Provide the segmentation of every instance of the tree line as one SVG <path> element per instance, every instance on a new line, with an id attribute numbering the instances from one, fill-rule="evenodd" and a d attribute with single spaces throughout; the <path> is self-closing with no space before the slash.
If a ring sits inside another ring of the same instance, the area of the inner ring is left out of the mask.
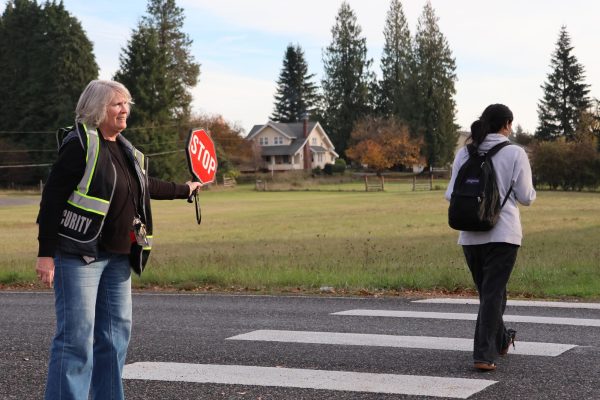
<path id="1" fill-rule="evenodd" d="M 57 140 L 51 131 L 61 127 L 72 126 L 74 122 L 74 110 L 80 94 L 89 81 L 98 78 L 98 68 L 92 46 L 79 21 L 66 10 L 62 1 L 47 1 L 41 4 L 34 0 L 9 0 L 0 19 L 0 98 L 4 99 L 0 112 L 0 147 L 12 150 L 0 154 L 3 166 L 18 164 L 35 166 L 31 168 L 0 168 L 0 183 L 17 182 L 24 185 L 35 183 L 47 176 L 49 165 L 56 156 Z M 150 165 L 152 175 L 167 179 L 189 178 L 183 148 L 188 130 L 200 117 L 193 117 L 190 108 L 192 97 L 190 91 L 198 82 L 200 67 L 190 52 L 192 40 L 181 29 L 184 19 L 183 9 L 177 6 L 175 0 L 148 0 L 147 8 L 119 57 L 120 65 L 113 78 L 123 83 L 131 92 L 134 102 L 127 135 L 134 144 L 147 154 L 155 154 Z"/>
<path id="2" fill-rule="evenodd" d="M 313 81 L 315 75 L 309 73 L 301 46 L 289 44 L 284 55 L 283 67 L 277 83 L 274 111 L 270 119 L 277 122 L 298 122 L 307 114 L 325 128 L 339 154 L 366 164 L 381 166 L 390 165 L 390 159 L 380 152 L 381 147 L 390 144 L 388 134 L 380 135 L 377 130 L 390 132 L 389 126 L 398 127 L 398 137 L 394 142 L 410 142 L 410 148 L 417 147 L 417 155 L 411 152 L 393 156 L 393 165 L 413 163 L 441 166 L 451 162 L 458 137 L 458 127 L 455 121 L 456 107 L 454 99 L 456 76 L 456 65 L 446 38 L 440 31 L 437 17 L 431 3 L 427 1 L 419 18 L 416 33 L 412 37 L 400 0 L 391 0 L 384 28 L 385 41 L 381 61 L 381 79 L 372 70 L 373 59 L 367 59 L 367 44 L 356 15 L 347 2 L 342 2 L 331 30 L 332 40 L 323 53 L 324 75 L 319 88 Z M 368 154 L 369 163 L 362 155 Z M 388 143 L 381 142 L 384 135 Z M 375 159 L 386 162 L 373 163 Z M 369 134 L 363 128 L 370 128 Z"/>
<path id="3" fill-rule="evenodd" d="M 427 143 L 425 156 L 430 163 L 445 163 L 451 159 L 456 136 L 454 93 L 455 67 L 447 42 L 437 27 L 437 18 L 430 3 L 426 3 L 415 37 L 411 37 L 399 0 L 392 0 L 385 31 L 386 45 L 382 62 L 383 77 L 379 82 L 371 70 L 372 60 L 367 60 L 367 46 L 354 12 L 346 2 L 342 3 L 332 30 L 332 41 L 324 50 L 325 76 L 320 86 L 312 83 L 300 45 L 288 47 L 278 88 L 273 119 L 284 122 L 298 121 L 308 112 L 311 119 L 321 121 L 341 155 L 352 145 L 351 132 L 357 121 L 374 113 L 383 118 L 395 118 L 408 125 L 411 138 Z M 47 164 L 56 138 L 46 131 L 73 124 L 73 111 L 79 95 L 87 82 L 98 77 L 98 68 L 91 44 L 80 24 L 59 1 L 10 0 L 0 20 L 0 97 L 11 100 L 2 109 L 0 126 L 2 145 L 21 151 L 4 154 L 2 164 Z M 188 129 L 199 117 L 192 115 L 190 90 L 198 81 L 201 70 L 190 51 L 192 41 L 181 29 L 184 18 L 183 10 L 172 0 L 149 0 L 146 11 L 121 52 L 119 69 L 113 77 L 129 88 L 135 103 L 127 132 L 129 138 L 147 154 L 161 154 L 150 163 L 151 174 L 172 180 L 187 169 L 181 149 Z M 0 170 L 0 181 L 36 182 L 47 175 L 48 167 L 15 170 Z M 247 149 L 232 158 L 251 159 Z M 239 127 L 229 126 L 230 130 L 244 133 Z"/>
<path id="4" fill-rule="evenodd" d="M 356 15 L 347 2 L 342 2 L 331 30 L 331 41 L 323 50 L 323 77 L 320 84 L 315 83 L 315 74 L 310 74 L 301 45 L 292 43 L 286 48 L 274 98 L 273 122 L 297 122 L 306 116 L 321 123 L 341 155 L 379 170 L 416 164 L 442 166 L 451 162 L 458 137 L 455 100 L 456 64 L 449 45 L 438 25 L 438 18 L 429 0 L 425 3 L 414 34 L 410 31 L 400 0 L 391 0 L 383 31 L 385 40 L 381 58 L 379 79 L 372 69 L 372 59 L 367 59 L 367 44 Z M 0 18 L 0 139 L 0 166 L 15 164 L 36 165 L 40 168 L 0 169 L 0 185 L 8 182 L 35 183 L 47 176 L 49 162 L 55 158 L 56 139 L 50 130 L 73 124 L 73 112 L 79 95 L 89 81 L 99 76 L 92 46 L 79 21 L 68 12 L 61 1 L 10 0 Z M 187 177 L 183 147 L 189 127 L 200 125 L 209 127 L 217 144 L 220 173 L 234 174 L 240 164 L 252 162 L 257 156 L 255 149 L 243 140 L 243 129 L 218 117 L 198 116 L 191 112 L 191 88 L 196 85 L 200 76 L 200 66 L 191 53 L 191 38 L 181 30 L 185 16 L 174 0 L 148 0 L 147 8 L 120 54 L 119 67 L 113 78 L 125 84 L 131 92 L 135 103 L 126 135 L 145 153 L 152 154 L 151 173 L 165 179 L 181 179 Z M 531 143 L 534 171 L 540 182 L 556 187 L 571 188 L 565 183 L 549 183 L 543 162 L 550 153 L 574 163 L 572 143 L 586 143 L 595 150 L 591 166 L 597 165 L 600 116 L 597 100 L 589 98 L 589 85 L 584 83 L 584 68 L 576 59 L 566 27 L 562 27 L 556 49 L 551 58 L 551 71 L 543 85 L 544 94 L 538 105 L 539 125 L 533 137 L 517 129 L 515 140 Z M 554 151 L 542 142 L 551 142 L 565 151 Z M 585 186 L 594 185 L 587 177 Z"/>
<path id="5" fill-rule="evenodd" d="M 340 7 L 332 33 L 332 42 L 324 51 L 325 74 L 319 90 L 311 80 L 301 47 L 290 44 L 287 48 L 275 98 L 275 110 L 270 119 L 281 122 L 299 121 L 306 113 L 316 115 L 332 139 L 339 153 L 378 172 L 394 167 L 418 164 L 442 167 L 452 160 L 459 130 L 455 123 L 455 64 L 448 44 L 437 24 L 437 18 L 431 4 L 427 2 L 419 19 L 415 36 L 411 36 L 400 0 L 391 0 L 384 28 L 385 43 L 381 60 L 381 77 L 378 81 L 370 68 L 372 61 L 366 58 L 366 43 L 355 15 L 346 2 Z M 577 60 L 567 29 L 563 25 L 550 64 L 551 71 L 542 86 L 543 95 L 538 104 L 538 126 L 533 135 L 524 132 L 519 125 L 511 139 L 530 148 L 537 183 L 553 188 L 573 189 L 594 188 L 600 184 L 600 109 L 598 100 L 590 98 L 584 68 Z"/>

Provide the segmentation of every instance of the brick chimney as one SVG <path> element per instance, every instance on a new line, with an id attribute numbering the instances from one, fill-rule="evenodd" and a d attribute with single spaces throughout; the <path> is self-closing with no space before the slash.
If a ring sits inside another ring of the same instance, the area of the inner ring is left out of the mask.
<path id="1" fill-rule="evenodd" d="M 306 112 L 303 116 L 303 137 L 306 142 L 305 143 L 303 151 L 304 163 L 304 170 L 312 170 L 312 164 L 310 148 L 310 144 L 308 140 L 308 134 L 309 136 L 308 127 L 308 113 Z"/>

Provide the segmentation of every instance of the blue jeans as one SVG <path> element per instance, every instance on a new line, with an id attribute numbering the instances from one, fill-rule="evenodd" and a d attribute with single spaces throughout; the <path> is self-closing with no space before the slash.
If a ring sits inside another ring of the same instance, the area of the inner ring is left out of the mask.
<path id="1" fill-rule="evenodd" d="M 131 330 L 132 319 L 131 278 L 128 256 L 101 252 L 100 257 L 90 264 L 86 264 L 81 257 L 69 254 L 59 253 L 55 258 L 55 277 L 54 284 L 56 316 L 57 320 L 56 333 L 51 346 L 48 376 L 45 395 L 45 400 L 87 400 L 91 389 L 92 399 L 124 399 L 121 376 L 125 361 Z"/>

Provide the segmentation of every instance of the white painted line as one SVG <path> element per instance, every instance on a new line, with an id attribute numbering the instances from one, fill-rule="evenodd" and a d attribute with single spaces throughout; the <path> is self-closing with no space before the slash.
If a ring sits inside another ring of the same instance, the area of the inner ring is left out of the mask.
<path id="1" fill-rule="evenodd" d="M 231 365 L 193 364 L 158 362 L 140 362 L 124 366 L 123 379 L 153 380 L 221 384 L 266 386 L 379 393 L 458 398 L 465 399 L 495 383 L 491 380 L 425 376 L 367 373 L 319 370 Z"/>
<path id="2" fill-rule="evenodd" d="M 569 302 L 547 301 L 510 300 L 508 300 L 507 305 L 512 306 L 535 307 L 560 308 L 585 309 L 600 309 L 600 303 L 585 303 Z M 455 304 L 478 305 L 480 300 L 472 298 L 432 298 L 428 299 L 411 301 L 414 303 L 441 304 Z"/>
<path id="3" fill-rule="evenodd" d="M 459 313 L 425 312 L 382 310 L 354 309 L 356 310 L 351 310 L 333 313 L 332 315 L 360 316 L 381 317 L 416 318 L 435 319 L 458 320 L 477 320 L 477 314 Z M 518 322 L 543 324 L 600 327 L 600 319 L 590 319 L 568 318 L 531 316 L 511 315 L 503 315 L 504 322 Z"/>
<path id="4" fill-rule="evenodd" d="M 419 336 L 406 336 L 328 332 L 273 330 L 257 330 L 251 332 L 231 337 L 226 340 L 266 341 L 273 342 L 324 344 L 405 348 L 428 349 L 458 351 L 473 351 L 473 339 Z M 578 345 L 535 342 L 526 342 L 518 341 L 516 347 L 509 350 L 511 354 L 555 357 Z"/>

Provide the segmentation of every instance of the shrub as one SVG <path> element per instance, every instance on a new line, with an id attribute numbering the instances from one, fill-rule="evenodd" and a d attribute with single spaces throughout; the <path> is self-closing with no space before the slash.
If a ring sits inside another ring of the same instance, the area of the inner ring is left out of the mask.
<path id="1" fill-rule="evenodd" d="M 564 190 L 583 190 L 584 188 L 595 189 L 600 182 L 600 157 L 594 146 L 584 141 L 576 142 L 566 142 L 558 140 L 551 142 L 540 142 L 532 147 L 532 167 L 536 184 L 548 185 L 553 190 L 560 188 Z"/>
<path id="2" fill-rule="evenodd" d="M 333 173 L 337 173 L 344 174 L 347 167 L 346 161 L 345 160 L 340 158 L 341 159 L 336 159 L 335 163 L 333 166 Z"/>

